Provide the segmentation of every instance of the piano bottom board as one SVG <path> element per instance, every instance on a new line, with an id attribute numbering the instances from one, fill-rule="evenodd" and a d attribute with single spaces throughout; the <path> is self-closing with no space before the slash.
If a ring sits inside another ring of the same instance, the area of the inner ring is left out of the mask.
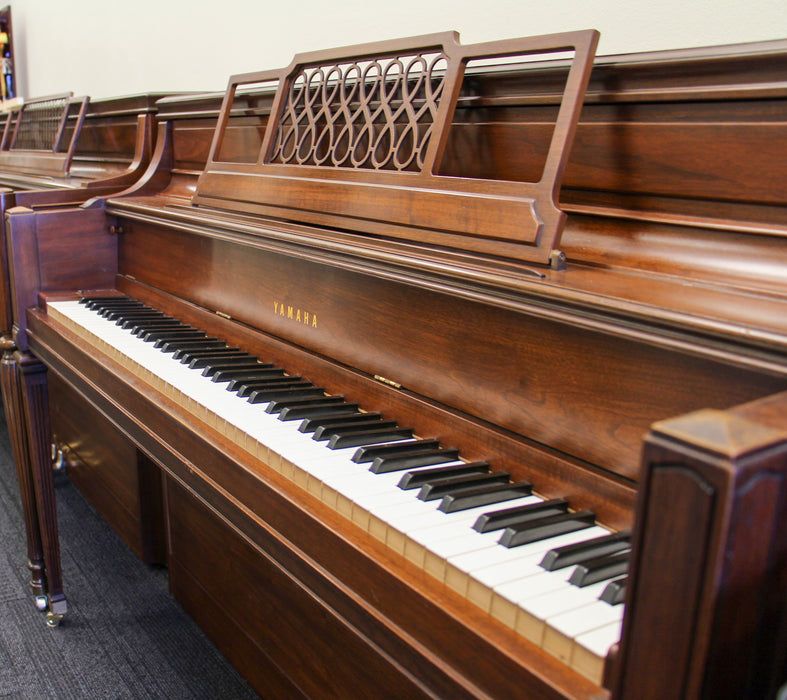
<path id="1" fill-rule="evenodd" d="M 409 670 L 398 664 L 294 578 L 281 566 L 172 480 L 167 479 L 167 496 L 170 527 L 170 582 L 172 592 L 262 697 L 352 697 L 403 698 L 434 697 Z"/>

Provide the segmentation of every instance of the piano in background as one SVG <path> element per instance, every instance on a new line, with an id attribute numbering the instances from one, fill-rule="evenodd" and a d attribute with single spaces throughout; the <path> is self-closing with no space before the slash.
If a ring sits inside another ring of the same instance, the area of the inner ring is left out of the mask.
<path id="1" fill-rule="evenodd" d="M 177 161 L 196 143 L 168 127 L 146 176 L 123 195 L 57 213 L 16 210 L 8 216 L 18 357 L 37 369 L 18 375 L 36 480 L 45 485 L 48 466 L 47 376 L 86 399 L 128 440 L 139 467 L 163 475 L 163 490 L 145 505 L 165 520 L 171 590 L 262 694 L 324 696 L 370 692 L 392 696 L 605 697 L 641 698 L 769 696 L 785 682 L 785 396 L 784 176 L 786 44 L 773 43 L 597 60 L 560 195 L 567 216 L 562 237 L 539 249 L 539 215 L 517 208 L 516 185 L 538 180 L 549 153 L 554 121 L 566 81 L 564 61 L 471 67 L 461 88 L 437 175 L 424 186 L 410 173 L 325 171 L 305 154 L 306 166 L 257 162 L 273 109 L 269 87 L 279 72 L 240 76 L 231 82 L 207 165 L 199 180 Z M 510 474 L 506 487 L 528 479 L 544 498 L 565 498 L 575 513 L 589 510 L 612 533 L 634 526 L 622 641 L 606 657 L 568 639 L 573 621 L 541 625 L 536 610 L 462 572 L 457 558 L 439 561 L 423 543 L 350 499 L 326 467 L 330 450 L 306 439 L 304 458 L 282 442 L 276 417 L 255 416 L 250 432 L 231 421 L 221 393 L 197 402 L 188 396 L 203 389 L 161 379 L 161 353 L 148 360 L 100 329 L 104 320 L 62 301 L 83 296 L 132 297 L 395 422 L 387 431 L 411 425 L 416 435 Z M 500 225 L 490 232 L 477 214 L 490 187 L 496 196 L 486 215 Z M 347 66 L 342 53 L 325 52 L 300 59 Z M 67 242 L 73 266 L 64 272 L 55 238 Z M 50 539 L 57 533 L 49 510 L 41 514 Z M 403 49 L 392 43 L 373 47 L 383 56 Z M 593 42 L 593 35 L 573 35 L 558 42 Z M 269 444 L 256 426 L 270 419 Z"/>
<path id="2" fill-rule="evenodd" d="M 12 404 L 15 394 L 6 384 L 15 381 L 9 276 L 6 259 L 5 212 L 16 206 L 38 209 L 78 205 L 93 197 L 118 192 L 139 179 L 150 161 L 154 146 L 156 101 L 163 97 L 159 94 L 138 95 L 90 101 L 87 97 L 74 97 L 71 92 L 32 99 L 4 114 L 0 144 L 0 237 L 0 330 L 3 352 L 3 396 L 6 415 L 12 416 L 23 408 Z M 29 565 L 33 573 L 32 587 L 39 593 L 42 589 L 42 551 L 37 529 L 31 525 L 37 520 L 33 485 L 25 477 L 28 459 L 25 435 L 20 421 L 10 420 L 11 438 L 19 473 L 23 507 L 28 527 Z M 82 415 L 73 401 L 68 409 Z"/>

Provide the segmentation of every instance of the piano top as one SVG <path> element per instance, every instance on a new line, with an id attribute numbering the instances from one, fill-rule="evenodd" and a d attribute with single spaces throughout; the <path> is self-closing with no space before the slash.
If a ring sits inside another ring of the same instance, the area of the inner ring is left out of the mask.
<path id="1" fill-rule="evenodd" d="M 108 184 L 132 168 L 139 155 L 139 118 L 152 118 L 156 113 L 156 102 L 166 95 L 158 93 L 132 95 L 91 101 L 87 98 L 73 98 L 70 94 L 39 98 L 24 103 L 18 110 L 10 112 L 4 124 L 8 127 L 0 154 L 0 185 L 20 190 L 69 189 L 98 185 L 104 181 Z M 24 117 L 22 129 L 37 135 L 27 144 L 24 139 L 14 142 L 13 134 L 19 114 L 31 109 L 35 110 Z M 40 103 L 60 111 L 49 114 L 43 110 L 36 112 L 34 107 Z M 60 125 L 56 131 L 46 132 L 43 123 L 56 122 Z M 151 144 L 146 143 L 147 157 L 152 153 Z"/>

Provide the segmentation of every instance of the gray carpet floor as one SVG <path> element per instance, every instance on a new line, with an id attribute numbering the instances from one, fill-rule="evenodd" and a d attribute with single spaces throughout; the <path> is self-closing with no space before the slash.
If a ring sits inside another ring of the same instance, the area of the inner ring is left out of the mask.
<path id="1" fill-rule="evenodd" d="M 35 609 L 26 566 L 26 544 L 20 500 L 4 417 L 0 410 L 0 697 L 24 700 L 115 698 L 144 699 L 241 699 L 258 697 L 169 594 L 166 569 L 146 566 L 137 559 L 64 476 L 57 477 L 57 495 L 64 583 L 70 611 L 59 628 L 47 628 L 43 614 Z"/>

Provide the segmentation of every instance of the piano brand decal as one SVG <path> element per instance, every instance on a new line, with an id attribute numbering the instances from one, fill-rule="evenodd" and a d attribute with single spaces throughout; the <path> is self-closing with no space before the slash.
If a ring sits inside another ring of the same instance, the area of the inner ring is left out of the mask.
<path id="1" fill-rule="evenodd" d="M 279 316 L 303 325 L 313 328 L 317 328 L 317 315 L 313 313 L 277 301 L 273 301 L 274 313 Z"/>

